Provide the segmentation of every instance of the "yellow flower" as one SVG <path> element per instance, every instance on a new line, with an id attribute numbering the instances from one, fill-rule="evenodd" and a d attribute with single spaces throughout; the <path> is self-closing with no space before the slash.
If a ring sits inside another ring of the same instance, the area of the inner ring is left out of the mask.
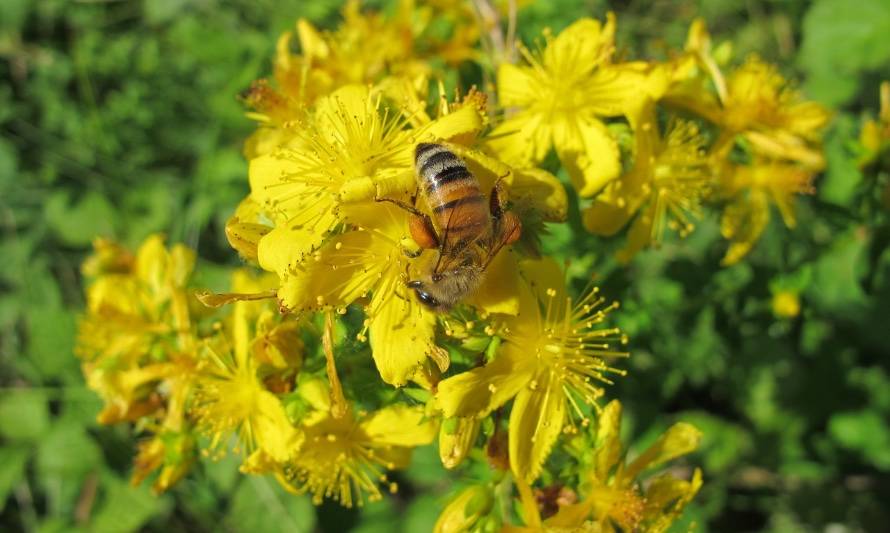
<path id="1" fill-rule="evenodd" d="M 694 228 L 693 219 L 700 217 L 701 203 L 711 188 L 712 172 L 703 137 L 694 123 L 681 120 L 672 121 L 663 139 L 659 133 L 653 103 L 650 99 L 633 121 L 636 125 L 636 149 L 634 166 L 629 172 L 610 184 L 583 213 L 583 221 L 588 230 L 601 235 L 613 235 L 639 212 L 629 230 L 627 246 L 617 255 L 621 261 L 629 261 L 640 249 L 651 243 L 660 243 L 667 227 L 685 236 Z"/>
<path id="2" fill-rule="evenodd" d="M 153 235 L 144 242 L 134 258 L 118 246 L 102 241 L 96 243 L 97 254 L 85 262 L 83 270 L 100 274 L 87 288 L 87 313 L 80 321 L 76 353 L 82 360 L 83 372 L 90 387 L 102 396 L 105 405 L 98 419 L 103 423 L 112 423 L 122 420 L 134 420 L 161 409 L 164 402 L 156 384 L 177 373 L 175 361 L 193 357 L 195 345 L 185 287 L 194 263 L 194 252 L 181 245 L 175 245 L 169 252 L 164 248 L 162 236 Z"/>
<path id="3" fill-rule="evenodd" d="M 726 82 L 719 65 L 728 61 L 732 43 L 726 42 L 714 48 L 704 20 L 699 18 L 693 21 L 688 32 L 684 52 L 669 63 L 670 82 L 662 100 L 668 104 L 686 109 L 714 123 L 719 123 L 720 102 L 725 101 L 727 97 Z"/>
<path id="4" fill-rule="evenodd" d="M 296 23 L 296 35 L 300 50 L 297 55 L 291 51 L 294 34 L 286 31 L 278 40 L 274 72 L 274 89 L 265 79 L 254 83 L 245 96 L 245 102 L 255 111 L 249 115 L 260 123 L 260 127 L 245 145 L 245 152 L 250 159 L 293 141 L 293 130 L 287 127 L 287 122 L 298 118 L 302 110 L 342 87 L 353 84 L 363 85 L 385 83 L 395 77 L 425 83 L 437 64 L 431 57 L 450 65 L 479 56 L 474 47 L 479 35 L 473 11 L 469 6 L 452 2 L 431 2 L 417 8 L 412 0 L 403 0 L 391 17 L 377 12 L 362 12 L 359 1 L 349 0 L 342 10 L 343 21 L 335 31 L 320 31 L 304 18 Z M 452 26 L 447 36 L 442 34 L 443 24 Z"/>
<path id="5" fill-rule="evenodd" d="M 165 430 L 139 443 L 137 455 L 134 461 L 134 470 L 131 481 L 134 486 L 140 483 L 152 472 L 158 469 L 159 473 L 152 485 L 153 492 L 158 493 L 166 491 L 178 482 L 188 471 L 197 458 L 197 441 L 191 433 Z"/>
<path id="6" fill-rule="evenodd" d="M 868 120 L 864 123 L 860 136 L 860 143 L 864 151 L 858 161 L 860 168 L 864 168 L 877 160 L 883 152 L 890 148 L 890 82 L 884 81 L 880 87 L 880 110 L 877 118 Z"/>
<path id="7" fill-rule="evenodd" d="M 499 102 L 506 110 L 506 118 L 492 131 L 489 146 L 505 161 L 520 168 L 541 162 L 553 146 L 581 196 L 593 196 L 620 173 L 621 165 L 618 145 L 607 129 L 601 118 L 624 115 L 631 105 L 648 95 L 653 96 L 662 92 L 661 72 L 643 63 L 613 64 L 611 60 L 614 49 L 615 16 L 610 13 L 604 26 L 594 19 L 580 19 L 554 37 L 545 34 L 546 47 L 537 55 L 520 48 L 528 64 L 521 66 L 502 64 L 497 73 Z"/>
<path id="8" fill-rule="evenodd" d="M 429 68 L 413 56 L 412 29 L 405 25 L 410 24 L 410 12 L 404 10 L 391 20 L 376 12 L 361 13 L 359 1 L 349 0 L 342 10 L 343 21 L 335 31 L 320 31 L 304 18 L 296 22 L 296 35 L 300 50 L 298 55 L 291 51 L 294 34 L 286 31 L 278 40 L 274 68 L 274 78 L 278 89 L 272 89 L 264 82 L 255 85 L 247 95 L 247 104 L 259 111 L 254 116 L 262 121 L 280 124 L 291 118 L 295 112 L 345 85 L 375 83 L 387 75 L 409 72 L 426 72 Z"/>
<path id="9" fill-rule="evenodd" d="M 428 356 L 439 356 L 434 341 L 435 315 L 418 303 L 405 284 L 405 275 L 409 260 L 402 243 L 407 237 L 406 214 L 397 207 L 387 204 L 369 204 L 343 209 L 356 228 L 330 238 L 307 260 L 295 263 L 282 282 L 278 295 L 283 305 L 296 310 L 313 309 L 330 306 L 340 310 L 360 299 L 365 299 L 367 318 L 366 325 L 375 362 L 383 380 L 394 385 L 402 385 L 417 371 Z"/>
<path id="10" fill-rule="evenodd" d="M 192 388 L 196 341 L 186 286 L 194 264 L 194 252 L 179 244 L 165 250 L 162 236 L 152 235 L 144 242 L 134 256 L 117 244 L 99 239 L 94 245 L 97 252 L 83 263 L 84 275 L 96 277 L 87 289 L 87 313 L 80 321 L 76 353 L 82 360 L 82 367 L 88 386 L 102 397 L 105 405 L 97 418 L 103 425 L 132 420 L 154 434 L 141 444 L 134 466 L 133 482 L 137 483 L 156 470 L 160 471 L 153 484 L 154 490 L 160 492 L 167 489 L 185 474 L 194 460 L 195 444 L 186 412 L 186 404 Z"/>
<path id="11" fill-rule="evenodd" d="M 542 467 L 568 419 L 571 424 L 566 431 L 574 429 L 573 414 L 587 424 L 589 409 L 604 394 L 600 383 L 611 383 L 605 375 L 617 371 L 607 365 L 605 359 L 628 355 L 613 349 L 613 344 L 625 341 L 617 328 L 596 328 L 618 304 L 609 304 L 594 290 L 575 303 L 565 294 L 564 277 L 554 260 L 546 260 L 524 262 L 522 268 L 528 282 L 520 291 L 520 311 L 517 316 L 504 318 L 499 332 L 504 341 L 496 357 L 485 366 L 450 377 L 439 384 L 436 398 L 446 417 L 482 417 L 514 398 L 509 425 L 509 458 L 512 471 L 522 481 L 531 482 L 540 474 Z"/>
<path id="12" fill-rule="evenodd" d="M 487 531 L 481 527 L 494 504 L 494 498 L 492 492 L 489 488 L 477 485 L 473 485 L 463 490 L 452 499 L 441 513 L 434 527 L 434 533 L 462 533 L 475 530 Z"/>
<path id="13" fill-rule="evenodd" d="M 261 207 L 252 197 L 248 196 L 238 206 L 233 216 L 228 219 L 225 226 L 225 232 L 228 242 L 239 254 L 242 258 L 255 264 L 258 263 L 258 246 L 261 239 L 273 229 L 271 223 L 265 217 Z"/>
<path id="14" fill-rule="evenodd" d="M 724 209 L 721 221 L 721 234 L 730 241 L 730 245 L 722 261 L 722 265 L 731 265 L 743 258 L 753 247 L 766 227 L 770 217 L 770 203 L 775 203 L 786 226 L 793 227 L 796 222 L 794 207 L 794 194 L 813 193 L 812 185 L 813 171 L 799 165 L 759 159 L 755 159 L 750 165 L 727 165 L 721 173 L 723 181 L 723 193 L 729 200 L 729 204 Z"/>
<path id="15" fill-rule="evenodd" d="M 587 473 L 582 475 L 580 490 L 583 499 L 580 503 L 561 506 L 556 514 L 544 521 L 541 528 L 513 528 L 514 531 L 595 531 L 599 533 L 613 533 L 619 531 L 637 531 L 649 533 L 661 533 L 667 530 L 697 493 L 702 483 L 700 470 L 695 468 L 690 481 L 679 479 L 668 473 L 640 480 L 644 473 L 697 449 L 702 433 L 692 425 L 681 422 L 673 425 L 653 444 L 628 463 L 624 459 L 626 453 L 619 439 L 622 405 L 614 399 L 602 411 L 599 417 L 595 448 Z M 523 509 L 534 514 L 525 518 L 526 523 L 541 522 L 534 506 L 524 505 Z M 580 445 L 579 453 L 588 454 L 586 442 Z"/>
<path id="16" fill-rule="evenodd" d="M 224 337 L 205 342 L 200 353 L 203 357 L 198 369 L 192 412 L 200 429 L 211 436 L 210 450 L 227 445 L 226 439 L 234 432 L 249 455 L 262 453 L 274 461 L 281 462 L 288 460 L 297 450 L 301 436 L 289 419 L 279 398 L 265 387 L 258 375 L 259 364 L 252 349 L 257 335 L 255 327 L 267 302 L 237 301 L 233 306 L 233 315 L 231 319 L 230 341 Z M 239 270 L 233 274 L 233 290 L 244 293 L 257 292 L 274 284 L 276 280 L 254 279 L 247 271 Z M 300 350 L 303 344 L 295 338 L 293 345 L 286 347 L 286 351 Z"/>
<path id="17" fill-rule="evenodd" d="M 824 156 L 820 147 L 821 129 L 827 124 L 830 113 L 818 103 L 804 100 L 799 91 L 791 87 L 774 66 L 764 62 L 756 56 L 751 56 L 745 63 L 730 74 L 727 80 L 727 92 L 719 122 L 726 137 L 739 134 L 749 141 L 756 152 L 770 158 L 791 160 L 814 170 L 821 170 L 824 166 Z M 723 145 L 719 139 L 717 145 Z"/>
<path id="18" fill-rule="evenodd" d="M 414 447 L 429 444 L 435 436 L 438 427 L 433 421 L 426 418 L 422 409 L 396 404 L 369 413 L 348 411 L 341 418 L 333 417 L 327 387 L 317 380 L 300 383 L 298 390 L 315 409 L 303 418 L 302 429 L 305 434 L 305 440 L 298 455 L 283 467 L 278 478 L 286 487 L 296 492 L 312 492 L 314 503 L 320 504 L 324 498 L 332 498 L 348 508 L 354 504 L 363 505 L 365 496 L 371 501 L 379 500 L 382 496 L 379 485 L 383 482 L 391 492 L 397 491 L 397 484 L 388 481 L 385 471 L 408 467 Z"/>
<path id="19" fill-rule="evenodd" d="M 772 298 L 771 305 L 774 315 L 780 318 L 793 318 L 799 315 L 800 309 L 800 301 L 797 291 L 787 290 L 779 290 L 774 293 Z"/>
<path id="20" fill-rule="evenodd" d="M 444 420 L 440 427 L 438 443 L 441 462 L 446 469 L 453 469 L 460 465 L 467 457 L 472 450 L 479 433 L 480 421 L 472 417 L 457 417 Z"/>
<path id="21" fill-rule="evenodd" d="M 115 273 L 122 274 L 128 274 L 132 272 L 135 259 L 131 252 L 116 242 L 102 238 L 96 238 L 93 243 L 94 253 L 85 259 L 82 265 L 81 270 L 84 276 L 88 278 L 96 278 L 102 275 Z"/>

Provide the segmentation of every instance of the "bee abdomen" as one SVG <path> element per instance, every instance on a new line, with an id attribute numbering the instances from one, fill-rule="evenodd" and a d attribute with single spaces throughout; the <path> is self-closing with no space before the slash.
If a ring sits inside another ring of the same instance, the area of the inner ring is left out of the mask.
<path id="1" fill-rule="evenodd" d="M 438 215 L 448 210 L 457 208 L 464 205 L 485 203 L 486 199 L 483 195 L 478 192 L 475 194 L 460 197 L 443 203 L 434 207 L 433 212 Z"/>
<path id="2" fill-rule="evenodd" d="M 476 181 L 464 163 L 459 157 L 442 145 L 427 143 L 417 144 L 415 152 L 415 164 L 418 175 L 425 188 L 425 192 L 429 194 L 448 184 L 463 185 L 475 185 Z"/>

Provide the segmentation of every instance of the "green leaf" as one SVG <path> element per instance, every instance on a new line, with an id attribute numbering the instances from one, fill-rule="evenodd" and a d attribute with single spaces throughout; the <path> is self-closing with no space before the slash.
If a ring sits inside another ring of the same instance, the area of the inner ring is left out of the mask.
<path id="1" fill-rule="evenodd" d="M 146 0 L 143 4 L 143 12 L 147 23 L 152 25 L 161 24 L 172 20 L 184 9 L 188 7 L 189 2 L 178 0 Z"/>
<path id="2" fill-rule="evenodd" d="M 69 310 L 47 307 L 34 307 L 29 310 L 27 317 L 28 331 L 28 350 L 30 358 L 45 379 L 57 378 L 66 373 L 70 373 L 77 370 L 77 360 L 73 354 L 74 339 L 76 331 L 76 325 L 73 313 Z"/>
<path id="3" fill-rule="evenodd" d="M 47 495 L 47 513 L 56 516 L 69 516 L 72 512 L 78 497 L 82 493 L 83 482 L 88 473 L 98 470 L 103 460 L 98 446 L 86 433 L 84 428 L 78 424 L 64 419 L 53 425 L 50 431 L 39 442 L 36 457 L 36 472 L 39 483 Z"/>
<path id="4" fill-rule="evenodd" d="M 0 3 L 0 36 L 8 31 L 20 31 L 21 28 L 27 16 L 32 3 L 28 0 L 5 0 Z"/>
<path id="5" fill-rule="evenodd" d="M 349 531 L 353 533 L 391 533 L 395 530 L 397 530 L 396 525 L 399 521 L 399 511 L 395 506 L 392 498 L 385 498 L 379 501 L 369 503 L 362 508 L 359 523 Z"/>
<path id="6" fill-rule="evenodd" d="M 890 470 L 890 428 L 885 418 L 878 413 L 870 410 L 842 413 L 832 416 L 829 422 L 829 432 L 833 438 L 843 446 L 850 449 L 858 451 L 878 468 L 885 471 Z"/>
<path id="7" fill-rule="evenodd" d="M 415 449 L 412 455 L 412 460 L 405 474 L 416 484 L 429 487 L 440 483 L 442 479 L 447 476 L 447 472 L 443 467 L 436 448 L 432 446 L 423 446 Z"/>
<path id="8" fill-rule="evenodd" d="M 234 489 L 237 482 L 241 479 L 242 475 L 239 470 L 240 460 L 235 454 L 229 454 L 217 460 L 209 461 L 203 463 L 205 473 L 207 477 L 219 490 L 230 494 Z"/>
<path id="9" fill-rule="evenodd" d="M 42 391 L 23 389 L 5 389 L 0 394 L 0 434 L 11 440 L 27 442 L 35 441 L 41 438 L 49 428 L 49 416 L 46 396 Z"/>
<path id="10" fill-rule="evenodd" d="M 402 525 L 402 529 L 409 532 L 432 531 L 443 505 L 442 499 L 427 493 L 422 493 L 413 499 L 404 516 L 404 521 Z"/>
<path id="11" fill-rule="evenodd" d="M 114 237 L 116 211 L 111 203 L 100 193 L 93 191 L 87 192 L 76 204 L 70 205 L 70 197 L 68 193 L 60 191 L 52 195 L 46 203 L 45 212 L 46 219 L 51 229 L 64 244 L 82 247 L 87 246 L 97 236 Z"/>
<path id="12" fill-rule="evenodd" d="M 315 524 L 315 510 L 308 496 L 299 496 L 288 493 L 279 484 L 267 477 L 245 476 L 241 481 L 232 499 L 230 510 L 226 517 L 226 522 L 233 530 L 240 531 L 285 532 L 311 532 Z"/>
<path id="13" fill-rule="evenodd" d="M 0 191 L 4 191 L 15 183 L 17 162 L 17 156 L 13 145 L 0 138 Z"/>
<path id="14" fill-rule="evenodd" d="M 830 247 L 814 264 L 814 281 L 807 291 L 808 298 L 826 311 L 834 313 L 859 311 L 866 300 L 866 296 L 860 284 L 864 272 L 868 240 L 865 233 L 855 229 L 836 237 Z"/>
<path id="15" fill-rule="evenodd" d="M 98 446 L 87 434 L 85 430 L 81 425 L 65 420 L 59 420 L 51 429 L 40 442 L 37 451 L 37 472 L 39 476 L 46 478 L 56 478 L 67 481 L 76 481 L 87 473 L 98 467 L 102 462 L 101 452 Z"/>
<path id="16" fill-rule="evenodd" d="M 702 466 L 707 473 L 714 475 L 728 470 L 742 461 L 754 448 L 754 444 L 751 434 L 741 426 L 716 416 L 700 411 L 679 413 L 674 419 L 692 424 L 702 432 L 702 438 L 698 453 L 704 460 Z"/>
<path id="17" fill-rule="evenodd" d="M 827 202 L 843 206 L 849 206 L 863 177 L 856 163 L 856 157 L 848 148 L 850 139 L 854 138 L 858 133 L 858 124 L 848 115 L 842 115 L 835 120 L 831 131 L 827 137 L 825 147 L 827 162 L 825 177 L 818 185 L 819 196 Z"/>
<path id="18" fill-rule="evenodd" d="M 159 498 L 151 493 L 148 488 L 144 486 L 134 487 L 122 480 L 111 475 L 104 475 L 102 482 L 104 498 L 90 524 L 90 530 L 94 533 L 123 533 L 137 530 L 153 517 L 165 514 L 169 507 L 170 501 L 165 498 Z"/>
<path id="19" fill-rule="evenodd" d="M 9 494 L 16 484 L 22 480 L 27 462 L 30 453 L 28 449 L 19 447 L 2 447 L 0 450 L 0 511 L 2 511 L 6 500 Z"/>
<path id="20" fill-rule="evenodd" d="M 799 57 L 800 63 L 811 76 L 807 86 L 811 95 L 827 103 L 835 104 L 844 102 L 854 94 L 858 84 L 857 76 L 864 70 L 879 68 L 890 60 L 890 47 L 887 43 L 887 37 L 890 33 L 890 4 L 884 0 L 862 0 L 852 5 L 846 0 L 817 0 L 806 14 L 803 24 L 803 41 Z"/>

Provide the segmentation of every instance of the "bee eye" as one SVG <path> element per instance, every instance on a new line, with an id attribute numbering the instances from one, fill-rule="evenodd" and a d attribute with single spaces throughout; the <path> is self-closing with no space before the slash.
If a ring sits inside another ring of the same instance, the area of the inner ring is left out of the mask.
<path id="1" fill-rule="evenodd" d="M 427 292 L 416 287 L 415 292 L 419 301 L 429 308 L 434 308 L 438 307 L 439 303 L 434 297 Z"/>

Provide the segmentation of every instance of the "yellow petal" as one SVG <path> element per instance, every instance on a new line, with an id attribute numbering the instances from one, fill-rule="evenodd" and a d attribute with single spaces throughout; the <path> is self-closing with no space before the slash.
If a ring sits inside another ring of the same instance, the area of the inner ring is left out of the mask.
<path id="1" fill-rule="evenodd" d="M 312 257 L 313 252 L 318 249 L 326 238 L 327 234 L 297 227 L 281 226 L 274 229 L 261 238 L 258 245 L 257 254 L 259 265 L 266 270 L 284 276 L 294 268 Z"/>
<path id="2" fill-rule="evenodd" d="M 325 380 L 316 378 L 309 378 L 311 379 L 299 380 L 297 388 L 297 393 L 311 405 L 315 410 L 326 413 L 330 410 L 331 403 L 330 398 L 330 390 Z"/>
<path id="3" fill-rule="evenodd" d="M 497 255 L 485 271 L 483 282 L 477 290 L 467 302 L 472 305 L 489 313 L 498 313 L 512 315 L 518 314 L 519 308 L 519 302 L 518 293 L 520 280 L 518 274 L 518 266 L 514 253 L 504 248 Z"/>
<path id="4" fill-rule="evenodd" d="M 588 501 L 584 501 L 579 503 L 559 506 L 557 513 L 545 521 L 545 525 L 549 528 L 564 528 L 570 531 L 577 531 L 588 519 L 594 507 Z M 578 531 L 584 531 L 583 529 Z"/>
<path id="5" fill-rule="evenodd" d="M 287 460 L 298 450 L 301 435 L 291 423 L 279 399 L 271 393 L 262 389 L 257 400 L 257 411 L 251 418 L 251 428 L 254 433 L 255 440 L 261 449 L 276 461 L 282 462 Z"/>
<path id="6" fill-rule="evenodd" d="M 622 414 L 622 404 L 617 400 L 612 400 L 603 409 L 598 418 L 596 440 L 597 446 L 595 454 L 594 473 L 597 480 L 604 482 L 608 479 L 613 469 L 618 463 L 622 456 L 622 447 L 620 439 L 620 430 Z"/>
<path id="7" fill-rule="evenodd" d="M 643 520 L 646 524 L 645 528 L 646 532 L 660 533 L 667 531 L 670 527 L 680 516 L 683 510 L 699 491 L 702 485 L 702 477 L 701 470 L 696 468 L 690 481 L 681 480 L 674 478 L 668 474 L 659 477 L 652 481 L 645 494 L 646 504 L 643 514 Z"/>
<path id="8" fill-rule="evenodd" d="M 379 410 L 372 413 L 359 424 L 375 444 L 399 446 L 419 446 L 431 443 L 435 437 L 438 430 L 438 424 L 432 419 L 427 418 L 422 408 L 412 407 L 397 404 Z"/>
<path id="9" fill-rule="evenodd" d="M 478 485 L 473 485 L 465 489 L 452 499 L 444 509 L 436 522 L 433 533 L 464 533 L 470 531 L 481 517 L 488 514 L 494 503 L 493 495 L 489 489 Z"/>
<path id="10" fill-rule="evenodd" d="M 614 14 L 610 12 L 607 16 L 607 21 L 605 29 L 597 19 L 583 18 L 576 21 L 562 31 L 548 44 L 543 54 L 542 62 L 550 70 L 556 72 L 570 72 L 574 69 L 591 69 L 607 60 L 611 54 L 613 43 L 615 20 Z"/>
<path id="11" fill-rule="evenodd" d="M 418 142 L 430 142 L 446 140 L 478 133 L 484 125 L 483 118 L 474 106 L 464 106 L 437 119 L 419 130 L 417 138 Z"/>
<path id="12" fill-rule="evenodd" d="M 297 30 L 302 54 L 307 57 L 312 58 L 324 59 L 329 56 L 330 51 L 328 46 L 323 37 L 307 19 L 300 18 L 297 23 Z"/>
<path id="13" fill-rule="evenodd" d="M 800 102 L 800 103 L 790 106 L 787 112 L 788 118 L 788 127 L 792 131 L 806 137 L 812 137 L 827 124 L 832 115 L 830 111 L 817 102 Z"/>
<path id="14" fill-rule="evenodd" d="M 750 131 L 744 133 L 744 137 L 752 144 L 752 148 L 759 154 L 770 158 L 795 160 L 813 170 L 821 170 L 825 165 L 825 158 L 821 148 L 809 146 L 804 139 L 789 132 L 777 131 L 765 133 Z"/>
<path id="15" fill-rule="evenodd" d="M 485 366 L 461 373 L 440 382 L 436 396 L 440 407 L 446 417 L 483 417 L 512 398 L 529 382 L 533 374 L 533 368 L 523 361 L 522 354 L 517 351 L 501 350 L 503 351 Z"/>
<path id="16" fill-rule="evenodd" d="M 520 264 L 520 271 L 529 291 L 528 296 L 520 295 L 522 302 L 522 313 L 526 320 L 533 320 L 537 322 L 540 314 L 538 302 L 545 302 L 551 299 L 555 302 L 564 302 L 567 296 L 565 280 L 565 275 L 560 265 L 554 258 L 544 257 L 540 259 L 525 259 Z"/>
<path id="17" fill-rule="evenodd" d="M 547 121 L 545 116 L 534 111 L 522 111 L 506 119 L 493 129 L 487 137 L 487 146 L 503 161 L 516 167 L 525 168 L 532 167 L 545 158 L 552 145 L 552 131 L 551 123 Z"/>
<path id="18" fill-rule="evenodd" d="M 369 231 L 351 231 L 331 238 L 315 253 L 308 258 L 302 256 L 286 264 L 294 265 L 284 270 L 278 294 L 280 303 L 288 309 L 297 310 L 316 309 L 325 306 L 346 306 L 365 295 L 374 287 L 383 271 L 392 266 L 386 252 L 397 253 L 385 243 L 379 244 L 375 238 L 375 234 Z M 266 239 L 273 235 L 274 230 Z M 261 258 L 263 249 L 261 245 Z"/>
<path id="19" fill-rule="evenodd" d="M 168 274 L 170 282 L 176 287 L 180 287 L 184 286 L 194 269 L 196 258 L 196 252 L 183 244 L 177 244 L 171 247 L 169 255 L 169 269 Z"/>
<path id="20" fill-rule="evenodd" d="M 637 62 L 610 66 L 599 69 L 585 82 L 584 89 L 590 96 L 585 109 L 598 116 L 616 116 L 627 114 L 644 98 L 658 98 L 665 91 L 667 84 L 667 75 L 664 71 L 657 69 L 646 63 Z"/>
<path id="21" fill-rule="evenodd" d="M 702 433 L 695 426 L 683 422 L 679 422 L 670 427 L 658 440 L 631 463 L 627 467 L 623 474 L 626 479 L 634 479 L 644 470 L 651 467 L 655 467 L 666 462 L 696 450 L 700 444 Z"/>
<path id="22" fill-rule="evenodd" d="M 457 417 L 444 420 L 440 427 L 438 443 L 441 462 L 446 469 L 452 469 L 460 465 L 472 449 L 478 435 L 480 424 L 480 420 L 470 417 Z"/>
<path id="23" fill-rule="evenodd" d="M 619 147 L 603 123 L 593 117 L 585 120 L 575 120 L 562 122 L 553 129 L 554 141 L 558 155 L 580 196 L 587 197 L 595 195 L 608 183 L 617 177 L 621 170 Z"/>
<path id="24" fill-rule="evenodd" d="M 256 293 L 214 293 L 210 291 L 204 290 L 195 293 L 196 298 L 205 306 L 215 308 L 241 301 L 253 301 L 274 298 L 276 295 L 276 290 L 269 290 Z"/>
<path id="25" fill-rule="evenodd" d="M 628 203 L 625 201 L 618 205 L 614 203 L 600 200 L 594 200 L 590 206 L 584 209 L 582 216 L 582 221 L 586 229 L 592 233 L 603 236 L 611 236 L 615 234 L 626 225 L 633 213 L 628 208 Z"/>
<path id="26" fill-rule="evenodd" d="M 517 394 L 513 404 L 509 424 L 509 455 L 511 467 L 514 475 L 528 483 L 533 482 L 540 474 L 544 463 L 549 455 L 552 448 L 561 433 L 565 415 L 566 401 L 559 381 L 548 370 L 531 382 Z"/>
<path id="27" fill-rule="evenodd" d="M 518 106 L 523 108 L 528 107 L 537 102 L 541 95 L 540 90 L 540 85 L 534 75 L 534 70 L 530 67 L 522 67 L 507 63 L 503 63 L 499 66 L 497 74 L 499 103 L 504 107 Z"/>
<path id="28" fill-rule="evenodd" d="M 628 263 L 638 252 L 651 243 L 653 235 L 653 229 L 654 217 L 656 216 L 657 200 L 653 200 L 648 207 L 641 213 L 636 218 L 628 231 L 626 244 L 616 255 L 617 259 L 623 263 Z"/>
<path id="29" fill-rule="evenodd" d="M 334 142 L 343 140 L 334 136 L 336 132 L 341 131 L 343 121 L 353 118 L 357 119 L 376 113 L 375 105 L 370 98 L 370 88 L 365 85 L 352 84 L 341 87 L 326 97 L 320 98 L 316 104 L 315 116 L 318 120 L 321 131 L 329 134 Z"/>
<path id="30" fill-rule="evenodd" d="M 373 90 L 382 92 L 387 98 L 396 104 L 408 122 L 415 128 L 432 121 L 426 111 L 428 95 L 428 78 L 424 74 L 413 79 L 403 75 L 387 77 L 375 86 Z"/>
<path id="31" fill-rule="evenodd" d="M 402 386 L 413 375 L 434 348 L 435 315 L 425 309 L 417 302 L 400 281 L 396 279 L 394 290 L 388 294 L 380 294 L 384 291 L 378 291 L 372 302 L 373 313 L 369 318 L 371 322 L 369 332 L 373 358 L 383 380 L 391 385 Z M 381 303 L 376 303 L 382 298 L 386 299 Z"/>
<path id="32" fill-rule="evenodd" d="M 766 227 L 769 220 L 769 206 L 765 194 L 760 191 L 751 191 L 748 197 L 738 199 L 726 207 L 721 218 L 721 234 L 730 241 L 729 247 L 721 262 L 724 267 L 734 264 L 743 258 L 753 247 Z"/>
<path id="33" fill-rule="evenodd" d="M 502 161 L 496 158 L 487 155 L 477 150 L 465 147 L 461 145 L 453 143 L 443 143 L 447 147 L 463 159 L 471 173 L 478 179 L 483 192 L 488 193 L 494 186 L 496 182 L 501 179 L 508 185 L 512 184 L 514 179 L 513 169 Z"/>
<path id="34" fill-rule="evenodd" d="M 519 210 L 532 210 L 541 216 L 545 222 L 565 222 L 567 215 L 567 197 L 565 187 L 553 174 L 538 168 L 515 170 L 513 181 L 509 191 L 510 201 L 516 204 Z"/>
<path id="35" fill-rule="evenodd" d="M 136 259 L 136 273 L 138 278 L 149 286 L 155 292 L 159 292 L 165 280 L 167 267 L 167 252 L 164 246 L 164 241 L 162 235 L 155 234 L 150 236 L 142 243 L 137 252 Z"/>
<path id="36" fill-rule="evenodd" d="M 310 188 L 303 183 L 294 179 L 305 170 L 294 160 L 289 157 L 290 151 L 286 150 L 277 150 L 251 160 L 249 164 L 249 179 L 251 191 L 251 198 L 266 210 L 276 224 L 286 222 L 295 213 L 303 211 L 308 202 L 315 204 L 318 194 L 317 189 Z"/>
<path id="37" fill-rule="evenodd" d="M 248 196 L 240 202 L 233 216 L 226 222 L 225 229 L 226 237 L 229 243 L 239 254 L 243 258 L 249 261 L 257 262 L 257 249 L 260 239 L 274 228 L 269 225 L 260 222 L 263 213 L 260 206 L 252 197 Z"/>

